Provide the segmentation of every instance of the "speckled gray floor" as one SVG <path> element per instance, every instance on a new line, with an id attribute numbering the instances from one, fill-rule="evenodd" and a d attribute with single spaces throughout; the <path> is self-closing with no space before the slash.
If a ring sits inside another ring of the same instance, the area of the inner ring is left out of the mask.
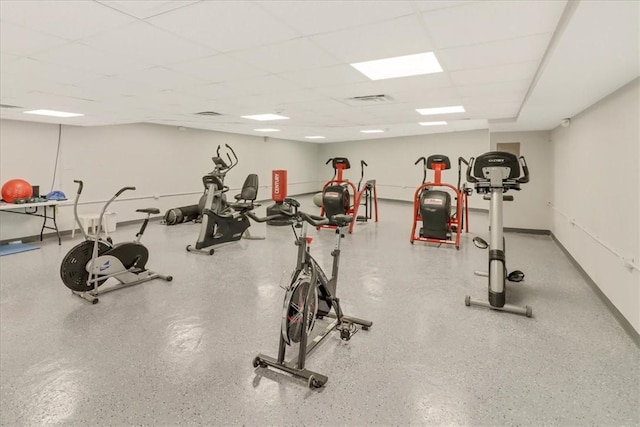
<path id="1" fill-rule="evenodd" d="M 360 331 L 348 344 L 331 335 L 308 360 L 308 367 L 330 376 L 326 388 L 313 392 L 300 380 L 263 369 L 254 370 L 250 362 L 257 353 L 276 354 L 283 291 L 280 287 L 294 263 L 295 249 L 290 228 L 252 227 L 253 234 L 266 234 L 267 241 L 244 241 L 220 248 L 213 257 L 189 254 L 183 248 L 196 240 L 199 225 L 165 227 L 153 222 L 143 239 L 151 251 L 149 267 L 174 276 L 174 282 L 155 281 L 104 295 L 96 306 L 71 295 L 57 275 L 62 257 L 79 239 L 64 238 L 61 248 L 50 238 L 38 250 L 0 258 L 0 415 L 2 425 L 54 424 L 81 425 L 407 425 L 640 425 L 640 351 L 550 237 L 508 233 L 508 267 L 526 272 L 525 282 L 509 287 L 508 301 L 533 306 L 533 318 L 464 306 L 464 295 L 486 298 L 485 279 L 473 275 L 473 270 L 485 268 L 487 252 L 474 248 L 470 238 L 488 228 L 486 214 L 472 213 L 472 233 L 464 237 L 461 249 L 408 244 L 412 208 L 407 204 L 381 202 L 380 223 L 361 226 L 343 241 L 343 261 L 338 292 L 346 313 L 374 321 L 370 332 Z M 328 268 L 334 234 L 314 231 L 313 254 Z M 113 233 L 114 241 L 131 239 L 137 228 L 128 225 Z M 312 206 L 310 197 L 304 197 L 303 208 Z"/>

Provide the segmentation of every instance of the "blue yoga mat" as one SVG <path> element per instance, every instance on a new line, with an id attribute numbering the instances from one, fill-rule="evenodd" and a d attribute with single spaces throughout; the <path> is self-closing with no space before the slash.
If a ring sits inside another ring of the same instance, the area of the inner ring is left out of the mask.
<path id="1" fill-rule="evenodd" d="M 29 245 L 21 243 L 17 243 L 11 244 L 0 245 L 0 256 L 3 256 L 23 252 L 39 249 L 39 247 Z"/>

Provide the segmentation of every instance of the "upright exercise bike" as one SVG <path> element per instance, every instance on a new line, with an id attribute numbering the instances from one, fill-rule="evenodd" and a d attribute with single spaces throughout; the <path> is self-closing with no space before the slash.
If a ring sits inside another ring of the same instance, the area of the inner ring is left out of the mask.
<path id="1" fill-rule="evenodd" d="M 524 274 L 518 270 L 507 274 L 505 242 L 503 234 L 503 201 L 513 201 L 513 196 L 503 194 L 510 190 L 520 190 L 520 185 L 529 182 L 529 172 L 524 156 L 517 157 L 511 153 L 501 152 L 487 152 L 475 159 L 471 157 L 467 171 L 467 180 L 475 185 L 476 192 L 484 195 L 484 199 L 490 201 L 490 243 L 479 237 L 474 237 L 473 242 L 480 249 L 489 249 L 489 259 L 488 272 L 476 272 L 477 275 L 488 277 L 488 302 L 476 300 L 472 300 L 470 296 L 466 296 L 465 301 L 466 307 L 472 305 L 524 315 L 528 317 L 532 317 L 532 309 L 528 306 L 522 307 L 506 304 L 506 281 L 519 282 L 524 278 Z"/>
<path id="2" fill-rule="evenodd" d="M 116 244 L 112 244 L 111 239 L 103 240 L 101 236 L 103 218 L 108 206 L 125 191 L 135 190 L 135 187 L 123 187 L 104 205 L 99 218 L 95 236 L 88 235 L 81 223 L 78 216 L 77 209 L 78 202 L 83 189 L 83 182 L 79 180 L 74 180 L 78 185 L 78 189 L 74 203 L 74 217 L 83 234 L 85 240 L 74 247 L 68 252 L 61 263 L 60 274 L 62 281 L 74 294 L 95 304 L 99 302 L 98 295 L 138 284 L 158 278 L 168 281 L 172 281 L 172 276 L 163 275 L 146 269 L 149 253 L 147 248 L 140 241 L 149 221 L 151 214 L 160 214 L 159 208 L 147 208 L 135 210 L 147 215 L 134 241 Z M 120 283 L 104 288 L 99 287 L 110 278 L 114 278 Z"/>
<path id="3" fill-rule="evenodd" d="M 227 152 L 228 164 L 220 155 L 220 146 L 218 146 L 216 156 L 212 158 L 215 165 L 214 171 L 201 177 L 206 190 L 201 204 L 202 217 L 200 231 L 196 244 L 187 246 L 186 251 L 191 252 L 213 255 L 215 251 L 214 246 L 239 240 L 243 238 L 257 240 L 263 239 L 263 237 L 252 237 L 249 232 L 250 223 L 245 214 L 259 205 L 254 203 L 257 197 L 259 183 L 257 174 L 250 174 L 246 179 L 240 194 L 235 196 L 236 203 L 228 203 L 226 195 L 230 188 L 223 183 L 228 172 L 238 164 L 238 159 L 234 151 L 230 146 L 226 145 L 233 157 Z"/>
<path id="4" fill-rule="evenodd" d="M 328 377 L 305 368 L 306 358 L 316 346 L 334 330 L 339 331 L 341 339 L 348 341 L 359 329 L 368 330 L 373 322 L 344 315 L 336 293 L 340 256 L 340 243 L 348 224 L 353 221 L 353 217 L 348 215 L 335 215 L 330 220 L 338 226 L 335 231 L 336 241 L 334 249 L 331 253 L 333 258 L 332 277 L 329 279 L 310 253 L 311 237 L 307 237 L 307 222 L 315 227 L 329 223 L 329 219 L 299 211 L 299 202 L 288 197 L 284 202 L 291 207 L 293 211 L 283 211 L 281 215 L 275 215 L 259 218 L 250 212 L 246 215 L 257 222 L 265 222 L 280 216 L 279 223 L 288 218 L 294 232 L 298 249 L 296 266 L 285 293 L 277 359 L 260 353 L 253 361 L 253 367 L 271 367 L 305 379 L 310 388 L 320 388 L 327 382 Z M 314 327 L 316 318 L 328 317 L 334 319 L 322 332 L 309 342 L 309 336 Z M 285 360 L 286 347 L 298 342 L 298 356 L 289 361 Z M 294 229 L 301 226 L 302 231 L 299 237 Z"/>

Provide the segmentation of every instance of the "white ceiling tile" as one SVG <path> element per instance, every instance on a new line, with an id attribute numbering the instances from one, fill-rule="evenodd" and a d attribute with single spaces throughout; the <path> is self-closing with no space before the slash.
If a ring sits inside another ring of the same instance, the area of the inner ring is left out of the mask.
<path id="1" fill-rule="evenodd" d="M 143 22 L 137 22 L 118 29 L 87 38 L 82 40 L 82 43 L 100 50 L 122 55 L 142 61 L 149 62 L 154 65 L 165 65 L 213 55 L 215 51 L 187 41 Z"/>
<path id="2" fill-rule="evenodd" d="M 489 96 L 497 94 L 505 94 L 524 95 L 527 91 L 530 85 L 530 80 L 518 80 L 516 81 L 511 81 L 462 86 L 458 86 L 457 89 L 461 96 L 466 97 L 470 97 Z"/>
<path id="3" fill-rule="evenodd" d="M 460 6 L 465 5 L 476 2 L 477 0 L 473 1 L 473 0 L 425 0 L 421 1 L 415 1 L 413 2 L 416 6 L 418 10 L 423 11 L 428 11 L 447 8 Z"/>
<path id="4" fill-rule="evenodd" d="M 327 67 L 311 69 L 307 70 L 281 73 L 279 76 L 291 81 L 305 88 L 314 88 L 349 84 L 354 83 L 369 82 L 369 79 L 349 65 L 342 64 Z"/>
<path id="5" fill-rule="evenodd" d="M 503 65 L 520 63 L 530 61 L 540 61 L 546 49 L 552 34 L 541 34 L 538 35 L 468 46 L 438 50 L 437 56 L 444 70 L 449 72 L 459 70 L 494 67 Z"/>
<path id="6" fill-rule="evenodd" d="M 190 61 L 174 64 L 166 67 L 186 74 L 199 78 L 210 83 L 229 81 L 254 77 L 266 74 L 267 73 L 256 68 L 223 54 L 220 54 Z"/>
<path id="7" fill-rule="evenodd" d="M 431 51 L 433 46 L 424 30 L 423 25 L 415 15 L 412 15 L 372 24 L 310 37 L 312 41 L 336 57 L 348 63 L 379 59 Z"/>
<path id="8" fill-rule="evenodd" d="M 200 85 L 204 83 L 202 80 L 162 67 L 153 67 L 133 72 L 124 73 L 119 75 L 121 79 L 131 81 L 145 87 L 151 87 L 163 90 L 180 88 Z"/>
<path id="9" fill-rule="evenodd" d="M 28 56 L 34 53 L 47 50 L 53 47 L 60 46 L 68 43 L 67 40 L 60 38 L 43 34 L 39 32 L 33 31 L 20 26 L 1 21 L 0 30 L 0 50 L 4 53 L 20 56 Z M 5 3 L 0 0 L 0 5 Z"/>
<path id="10" fill-rule="evenodd" d="M 316 46 L 307 39 L 298 39 L 233 53 L 231 55 L 256 67 L 274 73 L 279 73 L 324 67 L 338 64 L 341 62 L 331 56 Z"/>
<path id="11" fill-rule="evenodd" d="M 24 88 L 45 87 L 49 84 L 74 84 L 78 83 L 83 84 L 91 81 L 98 77 L 98 74 L 73 69 L 55 64 L 51 64 L 29 58 L 22 58 L 3 67 L 3 71 L 2 80 L 7 79 L 11 77 L 15 85 Z"/>
<path id="12" fill-rule="evenodd" d="M 323 33 L 391 19 L 402 16 L 409 15 L 414 12 L 412 2 L 402 1 L 273 1 L 259 3 L 263 8 L 286 24 L 295 29 L 301 34 L 308 35 Z"/>
<path id="13" fill-rule="evenodd" d="M 4 22 L 11 22 L 41 32 L 70 40 L 74 40 L 118 27 L 135 21 L 135 19 L 94 1 L 71 1 L 39 0 L 37 1 L 0 1 L 0 19 Z"/>
<path id="14" fill-rule="evenodd" d="M 452 83 L 461 86 L 468 85 L 508 81 L 532 79 L 539 65 L 539 61 L 528 61 L 523 63 L 509 64 L 504 66 L 462 70 L 449 72 Z"/>
<path id="15" fill-rule="evenodd" d="M 146 21 L 157 27 L 165 29 L 188 39 L 210 47 L 220 52 L 224 52 L 254 47 L 300 37 L 298 33 L 277 21 L 266 13 L 255 3 L 240 1 L 204 1 L 151 18 Z"/>
<path id="16" fill-rule="evenodd" d="M 169 0 L 107 0 L 103 1 L 101 0 L 99 3 L 127 14 L 136 18 L 143 19 L 149 18 L 172 10 L 184 7 L 197 2 L 198 1 L 179 0 L 181 1 Z"/>
<path id="17" fill-rule="evenodd" d="M 555 29 L 566 4 L 564 0 L 508 1 L 493 0 L 470 3 L 464 6 L 442 9 L 424 13 L 423 15 L 427 30 L 433 41 L 439 49 L 460 46 L 471 45 L 544 33 L 552 33 Z M 459 30 L 464 24 L 464 31 Z"/>
<path id="18" fill-rule="evenodd" d="M 148 68 L 150 64 L 131 58 L 108 52 L 104 52 L 79 43 L 70 43 L 63 46 L 47 50 L 46 52 L 31 55 L 32 58 L 45 62 L 82 70 L 88 70 L 98 74 L 109 75 L 114 75 L 137 70 Z"/>

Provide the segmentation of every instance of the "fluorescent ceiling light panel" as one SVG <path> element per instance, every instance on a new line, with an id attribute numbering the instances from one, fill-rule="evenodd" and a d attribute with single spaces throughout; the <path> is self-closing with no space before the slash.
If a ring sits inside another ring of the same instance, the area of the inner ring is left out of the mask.
<path id="1" fill-rule="evenodd" d="M 260 115 L 255 115 L 241 116 L 241 117 L 254 120 L 262 121 L 281 120 L 285 119 L 289 119 L 289 117 L 287 117 L 275 114 L 258 114 Z"/>
<path id="2" fill-rule="evenodd" d="M 443 70 L 433 52 L 423 53 L 356 63 L 350 65 L 372 80 L 378 80 L 427 74 L 443 72 Z"/>
<path id="3" fill-rule="evenodd" d="M 56 117 L 66 118 L 73 117 L 84 116 L 84 114 L 64 112 L 60 111 L 42 109 L 40 110 L 36 110 L 26 111 L 23 113 L 30 114 L 47 116 Z"/>
<path id="4" fill-rule="evenodd" d="M 254 129 L 254 131 L 263 132 L 276 132 L 280 131 L 279 129 L 269 128 L 263 128 L 259 129 Z"/>
<path id="5" fill-rule="evenodd" d="M 305 136 L 305 138 L 310 139 L 323 139 L 326 137 L 322 136 Z"/>
<path id="6" fill-rule="evenodd" d="M 432 115 L 443 114 L 456 113 L 465 112 L 464 106 L 446 106 L 448 107 L 425 108 L 420 109 L 416 109 L 417 112 L 423 115 Z"/>
<path id="7" fill-rule="evenodd" d="M 425 126 L 434 126 L 443 125 L 447 125 L 447 122 L 445 121 L 431 121 L 429 122 L 419 122 L 420 125 Z"/>
<path id="8" fill-rule="evenodd" d="M 373 129 L 371 130 L 362 130 L 359 132 L 364 133 L 384 133 L 384 130 L 377 129 Z"/>

